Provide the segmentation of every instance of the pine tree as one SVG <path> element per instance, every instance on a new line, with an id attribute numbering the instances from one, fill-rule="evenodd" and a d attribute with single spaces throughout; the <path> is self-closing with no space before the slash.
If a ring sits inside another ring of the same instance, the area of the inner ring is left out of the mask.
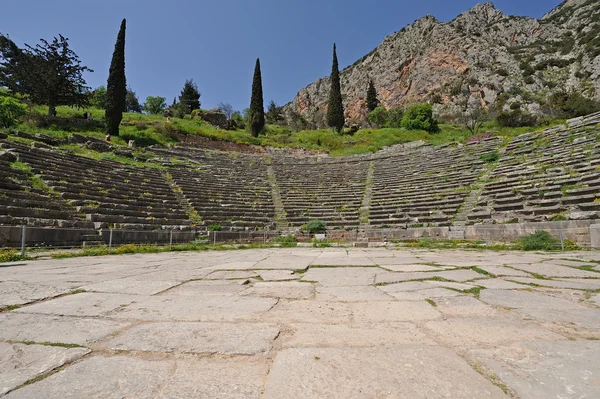
<path id="1" fill-rule="evenodd" d="M 377 97 L 377 93 L 372 78 L 369 83 L 369 86 L 367 92 L 367 103 L 368 111 L 369 113 L 373 111 L 379 105 L 379 101 Z"/>
<path id="2" fill-rule="evenodd" d="M 107 86 L 106 103 L 105 121 L 108 134 L 118 136 L 119 132 L 119 126 L 122 119 L 122 115 L 126 108 L 127 87 L 125 73 L 125 46 L 126 20 L 123 19 L 117 39 L 110 67 Z"/>
<path id="3" fill-rule="evenodd" d="M 190 114 L 191 112 L 200 108 L 200 99 L 201 95 L 195 82 L 191 79 L 186 81 L 179 97 L 180 102 L 184 108 L 186 114 Z"/>
<path id="4" fill-rule="evenodd" d="M 331 87 L 329 95 L 327 115 L 327 120 L 328 126 L 335 129 L 339 132 L 341 132 L 345 123 L 340 81 L 338 61 L 336 51 L 336 46 L 334 43 L 333 50 L 333 60 L 331 78 Z"/>
<path id="5" fill-rule="evenodd" d="M 252 86 L 252 94 L 248 117 L 251 132 L 254 137 L 257 137 L 264 127 L 265 123 L 264 107 L 261 72 L 259 59 L 257 59 L 254 74 Z"/>

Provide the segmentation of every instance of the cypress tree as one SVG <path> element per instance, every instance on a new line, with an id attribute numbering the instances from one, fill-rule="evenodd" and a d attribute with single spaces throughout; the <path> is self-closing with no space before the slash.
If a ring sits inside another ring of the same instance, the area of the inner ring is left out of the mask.
<path id="1" fill-rule="evenodd" d="M 369 83 L 369 86 L 367 92 L 367 103 L 368 111 L 369 113 L 373 111 L 379 104 L 379 102 L 377 98 L 377 94 L 372 78 Z"/>
<path id="2" fill-rule="evenodd" d="M 252 86 L 252 94 L 248 117 L 251 132 L 254 137 L 257 137 L 264 127 L 265 123 L 264 107 L 261 72 L 259 59 L 257 59 L 254 74 Z"/>
<path id="3" fill-rule="evenodd" d="M 331 78 L 331 87 L 329 95 L 327 115 L 327 120 L 328 126 L 335 129 L 339 132 L 341 132 L 344 126 L 345 121 L 344 116 L 344 110 L 342 100 L 341 88 L 338 61 L 336 51 L 336 46 L 334 43 L 333 50 L 333 60 Z"/>
<path id="4" fill-rule="evenodd" d="M 119 126 L 122 119 L 122 115 L 126 108 L 126 104 L 127 90 L 125 72 L 125 44 L 126 20 L 123 19 L 117 39 L 110 67 L 107 86 L 105 122 L 108 134 L 118 136 L 119 132 Z"/>
<path id="5" fill-rule="evenodd" d="M 182 105 L 184 110 L 186 114 L 191 114 L 191 112 L 200 108 L 200 99 L 201 95 L 196 84 L 192 79 L 186 81 L 179 97 L 179 101 Z"/>

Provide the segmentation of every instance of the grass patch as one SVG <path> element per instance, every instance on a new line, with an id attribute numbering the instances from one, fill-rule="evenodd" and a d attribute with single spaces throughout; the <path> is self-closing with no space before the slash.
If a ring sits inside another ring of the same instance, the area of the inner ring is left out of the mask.
<path id="1" fill-rule="evenodd" d="M 540 274 L 536 273 L 530 273 L 535 279 L 544 280 L 548 280 L 550 279 Z"/>
<path id="2" fill-rule="evenodd" d="M 593 272 L 598 273 L 600 273 L 597 269 L 594 268 L 597 266 L 589 265 L 582 265 L 584 266 L 579 266 L 578 269 L 585 271 Z"/>
<path id="3" fill-rule="evenodd" d="M 24 305 L 8 305 L 0 309 L 0 312 L 9 311 L 15 310 L 20 308 Z"/>
<path id="4" fill-rule="evenodd" d="M 26 345 L 36 345 L 49 346 L 67 348 L 83 348 L 85 347 L 77 344 L 61 343 L 45 342 L 23 341 L 20 342 L 14 342 L 16 343 L 20 343 Z"/>
<path id="5" fill-rule="evenodd" d="M 487 271 L 480 268 L 476 266 L 472 267 L 471 266 L 471 271 L 472 270 L 480 274 L 494 278 L 496 277 L 495 275 L 488 272 Z"/>
<path id="6" fill-rule="evenodd" d="M 25 260 L 29 259 L 27 256 L 23 257 L 20 253 L 15 250 L 0 250 L 0 263 L 14 262 L 17 261 Z"/>
<path id="7" fill-rule="evenodd" d="M 480 295 L 480 293 L 483 288 L 479 286 L 477 286 L 470 289 L 462 291 L 468 294 L 472 294 L 476 297 L 475 298 L 479 299 Z"/>
<path id="8" fill-rule="evenodd" d="M 429 303 L 432 307 L 437 307 L 437 306 L 436 302 L 431 299 L 427 298 L 424 300 Z"/>

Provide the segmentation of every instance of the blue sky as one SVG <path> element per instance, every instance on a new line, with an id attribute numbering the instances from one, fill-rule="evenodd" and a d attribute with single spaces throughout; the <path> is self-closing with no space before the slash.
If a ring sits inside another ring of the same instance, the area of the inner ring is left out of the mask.
<path id="1" fill-rule="evenodd" d="M 109 64 L 121 19 L 127 18 L 126 72 L 129 85 L 136 91 L 142 102 L 149 95 L 166 97 L 169 104 L 180 91 L 186 79 L 193 78 L 200 88 L 202 108 L 211 108 L 222 102 L 229 102 L 238 110 L 248 107 L 255 58 L 261 58 L 265 107 L 271 98 L 281 105 L 291 100 L 299 90 L 318 78 L 330 74 L 332 42 L 337 42 L 340 68 L 349 65 L 376 47 L 384 38 L 424 15 L 431 14 L 442 21 L 448 21 L 477 4 L 477 0 L 373 0 L 369 1 L 349 0 L 220 0 L 202 1 L 180 0 L 161 1 L 155 0 L 1 0 L 0 19 L 0 32 L 8 35 L 18 44 L 36 44 L 41 37 L 49 39 L 61 33 L 70 39 L 71 46 L 85 64 L 96 72 L 85 75 L 91 88 L 106 84 Z M 561 0 L 499 0 L 494 2 L 497 8 L 508 14 L 539 17 L 559 4 Z"/>

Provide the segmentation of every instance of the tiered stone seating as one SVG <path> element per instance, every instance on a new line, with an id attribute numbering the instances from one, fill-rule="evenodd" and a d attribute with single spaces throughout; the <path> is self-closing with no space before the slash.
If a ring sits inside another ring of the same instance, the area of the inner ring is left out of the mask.
<path id="1" fill-rule="evenodd" d="M 85 218 L 77 213 L 75 208 L 69 205 L 59 197 L 39 188 L 34 188 L 29 177 L 22 171 L 11 167 L 10 163 L 17 159 L 15 155 L 8 152 L 3 152 L 0 148 L 0 224 L 5 225 L 53 226 L 62 227 L 86 227 Z"/>
<path id="2" fill-rule="evenodd" d="M 469 216 L 470 224 L 479 223 L 486 220 L 492 220 L 498 223 L 571 219 L 595 219 L 600 217 L 600 144 L 598 140 L 600 115 L 596 118 L 578 119 L 578 127 L 572 129 L 556 128 L 540 133 L 525 134 L 515 138 L 507 147 L 503 156 L 490 178 L 494 181 L 485 185 L 476 207 Z"/>
<path id="3" fill-rule="evenodd" d="M 496 149 L 499 143 L 498 139 L 490 139 L 464 146 L 448 145 L 443 147 L 424 146 L 417 149 L 405 149 L 376 159 L 376 164 L 370 212 L 370 225 L 374 227 L 393 227 L 404 226 L 413 227 L 446 226 L 451 224 L 480 174 L 485 163 L 480 160 L 481 156 Z"/>
<path id="4" fill-rule="evenodd" d="M 300 226 L 311 220 L 324 220 L 329 228 L 346 228 L 360 225 L 359 212 L 363 198 L 369 164 L 369 157 L 353 157 L 345 159 L 322 159 L 314 157 L 308 158 L 278 157 L 272 161 L 287 220 L 291 226 Z"/>
<path id="5" fill-rule="evenodd" d="M 168 156 L 182 158 L 191 162 L 187 165 L 175 168 L 171 172 L 174 181 L 201 218 L 204 226 L 218 225 L 225 230 L 241 230 L 274 229 L 274 207 L 270 184 L 267 177 L 267 165 L 262 157 L 257 155 L 206 150 L 189 147 L 185 148 L 179 147 L 175 149 L 154 149 L 156 153 L 164 157 Z"/>
<path id="6" fill-rule="evenodd" d="M 11 143 L 21 162 L 29 164 L 35 172 L 43 178 L 44 182 L 80 213 L 86 215 L 89 222 L 93 223 L 96 228 L 113 227 L 117 228 L 151 230 L 165 228 L 177 228 L 190 225 L 189 218 L 170 187 L 159 171 L 151 168 L 132 168 L 117 162 L 91 159 L 70 154 L 29 147 L 23 144 Z"/>

